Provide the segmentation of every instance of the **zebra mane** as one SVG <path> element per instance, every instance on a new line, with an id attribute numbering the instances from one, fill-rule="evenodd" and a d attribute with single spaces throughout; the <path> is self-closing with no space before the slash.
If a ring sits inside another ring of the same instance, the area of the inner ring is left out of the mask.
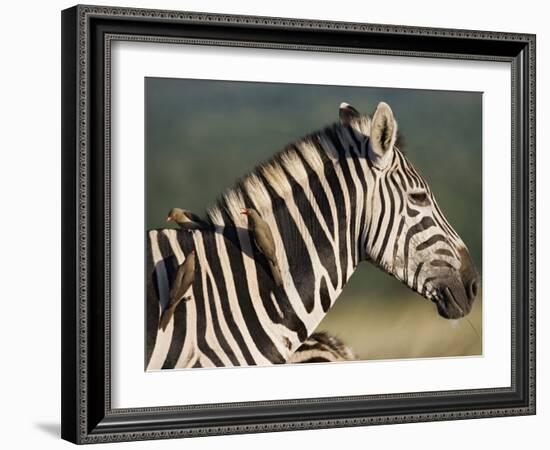
<path id="1" fill-rule="evenodd" d="M 214 206 L 208 208 L 206 212 L 207 219 L 213 226 L 222 226 L 227 223 L 223 216 L 231 218 L 236 226 L 247 227 L 247 218 L 240 213 L 241 208 L 250 206 L 250 200 L 253 206 L 261 215 L 271 210 L 271 195 L 266 187 L 266 183 L 283 199 L 292 189 L 287 174 L 291 175 L 296 181 L 300 182 L 308 178 L 308 171 L 315 170 L 323 170 L 326 163 L 336 160 L 338 156 L 331 146 L 317 144 L 329 133 L 333 133 L 337 130 L 342 130 L 345 126 L 339 122 L 335 122 L 294 141 L 265 161 L 260 163 L 252 170 L 236 181 L 234 185 L 219 196 Z M 359 117 L 354 125 L 361 133 L 370 134 L 370 116 L 364 115 Z"/>

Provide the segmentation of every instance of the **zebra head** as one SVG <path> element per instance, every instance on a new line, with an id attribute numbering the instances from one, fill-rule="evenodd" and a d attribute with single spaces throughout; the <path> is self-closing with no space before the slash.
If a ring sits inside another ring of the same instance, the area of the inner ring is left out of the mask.
<path id="1" fill-rule="evenodd" d="M 465 244 L 443 215 L 428 184 L 396 146 L 397 124 L 391 109 L 386 103 L 380 103 L 372 116 L 363 115 L 350 105 L 343 103 L 340 107 L 340 122 L 349 132 L 354 142 L 361 145 L 361 153 L 367 157 L 365 172 L 368 187 L 364 200 L 364 229 L 361 240 L 365 259 L 371 261 L 426 298 L 432 300 L 437 306 L 438 313 L 444 318 L 455 319 L 467 315 L 470 311 L 478 290 L 478 274 Z"/>

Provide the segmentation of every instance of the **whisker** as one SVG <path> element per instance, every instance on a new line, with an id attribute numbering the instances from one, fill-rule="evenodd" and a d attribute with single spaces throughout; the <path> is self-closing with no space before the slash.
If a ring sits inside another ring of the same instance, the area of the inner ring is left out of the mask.
<path id="1" fill-rule="evenodd" d="M 468 323 L 476 335 L 479 340 L 481 337 L 480 335 L 472 323 L 469 319 L 468 317 L 464 317 L 464 318 Z"/>

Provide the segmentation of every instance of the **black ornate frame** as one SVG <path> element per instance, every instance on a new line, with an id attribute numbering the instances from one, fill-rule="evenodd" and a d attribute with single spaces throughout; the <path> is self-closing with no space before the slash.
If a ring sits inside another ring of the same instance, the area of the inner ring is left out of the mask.
<path id="1" fill-rule="evenodd" d="M 76 6 L 62 12 L 62 369 L 62 437 L 76 443 L 87 443 L 350 426 L 535 414 L 535 35 L 290 19 L 90 6 Z M 512 212 L 512 361 L 511 386 L 502 388 L 344 397 L 130 409 L 112 409 L 110 396 L 110 57 L 112 40 L 128 40 L 319 51 L 501 61 L 510 62 L 512 69 Z"/>

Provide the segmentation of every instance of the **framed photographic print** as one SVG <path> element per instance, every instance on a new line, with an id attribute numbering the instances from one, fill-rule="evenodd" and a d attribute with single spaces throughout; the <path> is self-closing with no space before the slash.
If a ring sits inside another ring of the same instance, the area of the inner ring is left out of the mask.
<path id="1" fill-rule="evenodd" d="M 76 6 L 62 12 L 62 181 L 63 197 L 62 394 L 62 437 L 76 443 L 86 443 L 535 414 L 535 35 L 88 6 Z"/>

